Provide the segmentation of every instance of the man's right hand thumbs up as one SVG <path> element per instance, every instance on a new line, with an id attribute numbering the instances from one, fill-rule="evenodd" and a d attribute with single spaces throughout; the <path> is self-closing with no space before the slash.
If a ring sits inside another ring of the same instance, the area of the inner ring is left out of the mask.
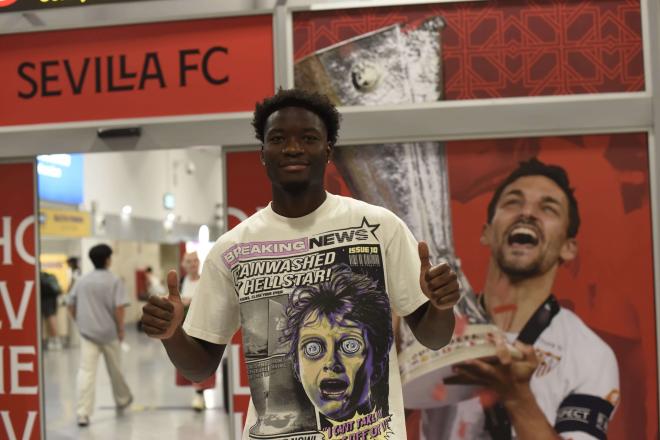
<path id="1" fill-rule="evenodd" d="M 175 270 L 170 270 L 167 277 L 167 282 L 169 293 L 167 297 L 162 297 L 155 295 L 150 296 L 147 303 L 143 308 L 143 315 L 141 319 L 142 327 L 144 331 L 148 336 L 159 339 L 168 339 L 173 336 L 176 330 L 182 323 L 184 315 L 184 306 L 182 302 L 178 286 L 178 276 Z"/>

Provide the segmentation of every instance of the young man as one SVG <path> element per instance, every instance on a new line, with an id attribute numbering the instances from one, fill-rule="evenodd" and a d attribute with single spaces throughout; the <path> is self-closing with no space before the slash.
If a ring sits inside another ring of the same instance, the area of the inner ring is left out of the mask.
<path id="1" fill-rule="evenodd" d="M 456 372 L 460 381 L 482 385 L 492 392 L 496 403 L 477 398 L 452 407 L 423 411 L 422 416 L 423 438 L 427 440 L 462 439 L 467 440 L 491 438 L 496 439 L 540 440 L 565 438 L 575 440 L 606 439 L 607 426 L 619 399 L 619 382 L 617 361 L 612 350 L 572 312 L 559 306 L 551 292 L 558 268 L 563 263 L 574 259 L 577 254 L 577 235 L 580 221 L 578 205 L 563 168 L 532 160 L 520 164 L 497 188 L 488 206 L 487 219 L 480 241 L 492 251 L 480 304 L 491 319 L 522 352 L 522 359 L 514 359 L 500 340 L 498 358 L 491 363 L 477 360 L 458 366 Z"/>
<path id="2" fill-rule="evenodd" d="M 81 276 L 74 285 L 68 299 L 70 313 L 76 321 L 81 335 L 81 352 L 80 367 L 77 377 L 78 396 L 77 419 L 79 426 L 87 426 L 94 407 L 94 397 L 96 381 L 96 374 L 99 355 L 103 354 L 112 385 L 113 393 L 117 409 L 122 410 L 130 405 L 133 399 L 131 392 L 123 377 L 120 367 L 120 344 L 124 337 L 124 313 L 128 302 L 120 279 L 109 271 L 112 249 L 103 243 L 90 248 L 89 256 L 96 270 Z"/>
<path id="3" fill-rule="evenodd" d="M 354 273 L 366 275 L 388 295 L 390 305 L 400 316 L 405 316 L 418 340 L 436 350 L 449 342 L 454 326 L 453 306 L 460 296 L 456 276 L 447 265 L 431 266 L 426 243 L 418 244 L 402 221 L 385 209 L 348 198 L 328 194 L 324 188 L 324 173 L 337 139 L 340 115 L 325 97 L 296 90 L 281 91 L 257 106 L 253 123 L 257 138 L 262 142 L 261 159 L 272 185 L 272 203 L 221 237 L 210 252 L 188 314 L 182 327 L 183 309 L 174 272 L 168 275 L 169 298 L 152 297 L 144 307 L 143 324 L 146 333 L 162 340 L 171 360 L 190 379 L 200 381 L 212 374 L 233 334 L 241 327 L 252 397 L 243 438 L 336 438 L 340 437 L 406 439 L 401 391 L 395 350 L 387 352 L 388 375 L 370 393 L 385 396 L 389 405 L 361 405 L 373 411 L 328 425 L 322 424 L 320 413 L 295 375 L 288 349 L 281 344 L 289 296 L 298 288 L 332 282 L 335 271 L 347 264 Z M 339 402 L 346 396 L 346 381 L 320 379 L 322 400 Z M 334 342 L 332 324 L 314 337 Z M 391 319 L 386 306 L 377 312 L 391 333 Z M 333 368 L 341 370 L 346 366 L 322 365 L 318 374 Z M 345 323 L 348 314 L 333 315 L 333 321 Z M 329 299 L 321 307 L 330 308 L 335 300 Z M 365 331 L 361 329 L 362 341 L 370 341 Z M 299 341 L 297 351 L 303 350 L 304 341 Z"/>

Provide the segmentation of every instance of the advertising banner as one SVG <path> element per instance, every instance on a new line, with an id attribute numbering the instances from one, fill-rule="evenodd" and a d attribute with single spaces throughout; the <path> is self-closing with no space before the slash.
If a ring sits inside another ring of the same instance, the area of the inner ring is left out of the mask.
<path id="1" fill-rule="evenodd" d="M 542 360 L 531 387 L 549 425 L 562 432 L 587 431 L 599 439 L 607 431 L 609 439 L 652 438 L 657 432 L 657 372 L 647 147 L 645 133 L 630 135 L 579 136 L 468 142 L 431 142 L 337 148 L 334 162 L 353 196 L 391 209 L 406 222 L 418 239 L 428 240 L 433 256 L 449 260 L 458 271 L 465 294 L 457 309 L 461 317 L 458 334 L 444 353 L 406 352 L 415 347 L 403 325 L 401 364 L 406 405 L 424 410 L 409 413 L 408 438 L 447 439 L 504 438 L 484 429 L 484 419 L 506 421 L 501 417 L 491 419 L 489 410 L 505 409 L 479 391 L 443 384 L 445 361 L 459 351 L 470 351 L 483 340 L 481 333 L 464 325 L 493 320 L 506 332 L 516 316 L 519 303 L 510 299 L 498 305 L 496 317 L 485 316 L 483 292 L 491 262 L 489 249 L 483 245 L 487 206 L 497 186 L 520 162 L 532 158 L 563 167 L 574 189 L 582 222 L 576 239 L 580 251 L 558 269 L 552 290 L 560 316 L 573 314 L 590 329 L 587 333 L 607 359 L 598 362 L 600 371 L 591 373 L 587 365 L 566 369 L 578 349 L 542 347 L 548 336 L 534 345 Z M 298 13 L 294 18 L 295 86 L 326 93 L 336 104 L 361 105 L 428 102 L 442 100 L 636 91 L 644 89 L 639 1 L 631 0 L 625 2 L 591 1 L 577 3 L 487 2 Z M 559 377 L 579 391 L 578 381 L 593 376 L 604 380 L 584 393 L 597 395 L 598 409 L 582 401 L 556 401 L 538 389 Z"/>
<path id="2" fill-rule="evenodd" d="M 432 18 L 442 20 L 441 37 L 436 42 L 440 51 L 443 68 L 439 92 L 444 100 L 486 99 L 492 98 L 638 91 L 645 90 L 642 44 L 640 0 L 595 0 L 550 2 L 490 0 L 486 2 L 435 3 L 426 5 L 302 12 L 294 14 L 294 58 L 300 60 L 316 52 L 397 24 L 403 33 Z M 386 64 L 377 65 L 373 59 L 379 52 L 359 53 L 352 49 L 345 52 L 355 66 L 352 74 L 367 72 L 373 79 L 386 69 Z M 321 62 L 316 72 L 325 70 Z M 418 66 L 407 64 L 414 72 Z"/>
<path id="3" fill-rule="evenodd" d="M 255 102 L 272 93 L 274 86 L 272 30 L 272 16 L 264 15 L 95 28 L 21 34 L 1 35 L 0 39 L 3 55 L 0 59 L 0 75 L 3 79 L 3 86 L 0 90 L 0 125 L 12 125 L 91 120 L 243 111 L 252 109 Z"/>
<path id="4" fill-rule="evenodd" d="M 657 416 L 656 348 L 647 145 L 646 134 L 619 134 L 451 142 L 445 144 L 447 159 L 446 178 L 449 183 L 451 231 L 456 255 L 460 258 L 461 268 L 475 291 L 480 292 L 485 284 L 490 252 L 481 242 L 488 204 L 497 185 L 522 161 L 536 158 L 542 162 L 561 166 L 567 174 L 579 207 L 581 223 L 576 239 L 579 249 L 576 258 L 560 266 L 552 290 L 561 308 L 575 314 L 597 337 L 598 344 L 613 352 L 615 357 L 606 362 L 591 365 L 568 366 L 569 350 L 564 364 L 549 351 L 537 373 L 542 376 L 565 375 L 561 380 L 571 381 L 587 376 L 606 377 L 605 371 L 616 371 L 601 391 L 616 409 L 609 423 L 608 439 L 651 438 L 658 429 Z M 270 198 L 270 189 L 257 152 L 227 154 L 228 186 L 230 212 L 234 212 L 233 224 L 267 204 Z M 412 411 L 408 423 L 408 438 L 419 438 L 422 427 L 427 430 L 427 438 L 465 440 L 478 437 L 469 434 L 467 419 L 459 420 L 438 416 L 433 409 L 422 410 L 425 426 L 420 424 L 420 410 Z M 357 161 L 351 174 L 340 174 L 334 166 L 329 167 L 326 177 L 326 189 L 335 193 L 351 196 L 350 183 L 377 171 L 371 166 L 377 159 Z M 355 156 L 363 157 L 370 152 L 390 152 L 383 146 L 337 147 L 341 161 L 350 164 Z M 429 385 L 428 390 L 440 406 L 447 393 L 441 383 Z M 423 179 L 431 186 L 438 177 L 418 169 Z M 408 197 L 404 194 L 384 206 L 399 211 L 398 202 Z M 510 305 L 502 308 L 504 315 L 516 309 Z M 379 192 L 388 191 L 388 186 L 379 186 Z M 241 375 L 247 387 L 247 371 Z M 425 234 L 416 238 L 430 240 Z M 398 149 L 411 148 L 399 144 Z M 548 420 L 553 426 L 557 420 Z"/>
<path id="5" fill-rule="evenodd" d="M 2 222 L 0 245 L 2 263 L 0 269 L 0 438 L 7 439 L 37 440 L 41 438 L 42 426 L 44 422 L 40 401 L 40 369 L 38 321 L 40 317 L 38 308 L 35 261 L 34 194 L 34 163 L 0 163 L 0 189 L 3 201 L 0 211 Z"/>

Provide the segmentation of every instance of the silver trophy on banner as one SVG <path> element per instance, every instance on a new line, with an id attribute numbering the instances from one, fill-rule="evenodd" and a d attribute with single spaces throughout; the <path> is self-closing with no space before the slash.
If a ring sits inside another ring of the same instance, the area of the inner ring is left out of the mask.
<path id="1" fill-rule="evenodd" d="M 401 349 L 399 359 L 405 403 L 408 408 L 424 408 L 441 406 L 471 397 L 475 390 L 465 386 L 443 386 L 444 379 L 451 376 L 451 365 L 468 359 L 493 355 L 495 350 L 490 337 L 497 329 L 488 323 L 477 303 L 476 297 L 456 258 L 452 234 L 447 160 L 444 143 L 439 142 L 412 142 L 408 143 L 337 147 L 335 151 L 335 163 L 355 198 L 388 208 L 404 220 L 415 236 L 428 242 L 432 257 L 435 261 L 446 260 L 458 274 L 463 296 L 455 308 L 456 315 L 467 324 L 448 346 L 438 351 L 430 350 L 418 343 L 403 320 L 400 331 Z M 295 68 L 296 87 L 326 94 L 337 105 L 366 105 L 434 102 L 442 99 L 441 34 L 445 24 L 441 17 L 432 17 L 413 29 L 404 29 L 398 24 L 356 37 L 319 51 L 297 62 Z M 443 388 L 442 397 L 433 392 L 439 385 Z"/>

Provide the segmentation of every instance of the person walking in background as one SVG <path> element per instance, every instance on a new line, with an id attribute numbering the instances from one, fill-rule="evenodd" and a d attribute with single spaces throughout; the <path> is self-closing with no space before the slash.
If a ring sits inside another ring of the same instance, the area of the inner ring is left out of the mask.
<path id="1" fill-rule="evenodd" d="M 131 392 L 120 370 L 120 344 L 124 338 L 124 313 L 128 302 L 120 279 L 109 271 L 112 250 L 108 245 L 100 244 L 90 248 L 89 256 L 96 270 L 82 276 L 74 285 L 68 299 L 70 313 L 75 319 L 81 334 L 81 345 L 80 366 L 77 379 L 78 396 L 77 411 L 77 421 L 79 426 L 87 426 L 94 407 L 94 397 L 96 382 L 96 373 L 99 355 L 103 354 L 112 386 L 114 398 L 118 410 L 122 410 L 129 406 L 133 399 Z"/>
<path id="2" fill-rule="evenodd" d="M 200 279 L 200 261 L 197 252 L 189 252 L 184 255 L 181 265 L 185 273 L 180 280 L 181 297 L 186 313 L 191 302 Z M 216 379 L 215 375 L 211 375 L 208 379 L 198 383 L 189 381 L 177 369 L 176 376 L 176 384 L 179 386 L 187 386 L 192 384 L 195 391 L 191 404 L 194 410 L 201 411 L 206 408 L 204 397 L 204 390 L 215 388 L 216 383 Z"/>
<path id="3" fill-rule="evenodd" d="M 79 257 L 72 256 L 67 258 L 67 265 L 70 270 L 70 280 L 69 285 L 66 292 L 70 292 L 75 284 L 76 281 L 80 278 L 81 274 L 81 270 L 79 266 Z"/>
<path id="4" fill-rule="evenodd" d="M 49 273 L 40 271 L 40 286 L 41 308 L 42 315 L 46 322 L 47 340 L 47 348 L 50 350 L 58 350 L 62 348 L 62 345 L 58 335 L 56 314 L 58 306 L 57 302 L 59 297 L 62 292 L 58 282 L 55 276 Z"/>
<path id="5" fill-rule="evenodd" d="M 146 275 L 147 287 L 147 291 L 148 295 L 156 295 L 161 296 L 165 294 L 165 288 L 160 279 L 154 272 L 152 267 L 148 266 L 145 270 Z"/>
<path id="6" fill-rule="evenodd" d="M 69 283 L 65 293 L 65 303 L 76 282 L 82 274 L 79 263 L 79 258 L 75 256 L 67 257 L 67 265 L 70 271 L 69 276 Z M 65 347 L 78 347 L 80 344 L 80 337 L 76 328 L 74 319 L 69 315 L 67 318 L 67 334 L 65 342 Z"/>

